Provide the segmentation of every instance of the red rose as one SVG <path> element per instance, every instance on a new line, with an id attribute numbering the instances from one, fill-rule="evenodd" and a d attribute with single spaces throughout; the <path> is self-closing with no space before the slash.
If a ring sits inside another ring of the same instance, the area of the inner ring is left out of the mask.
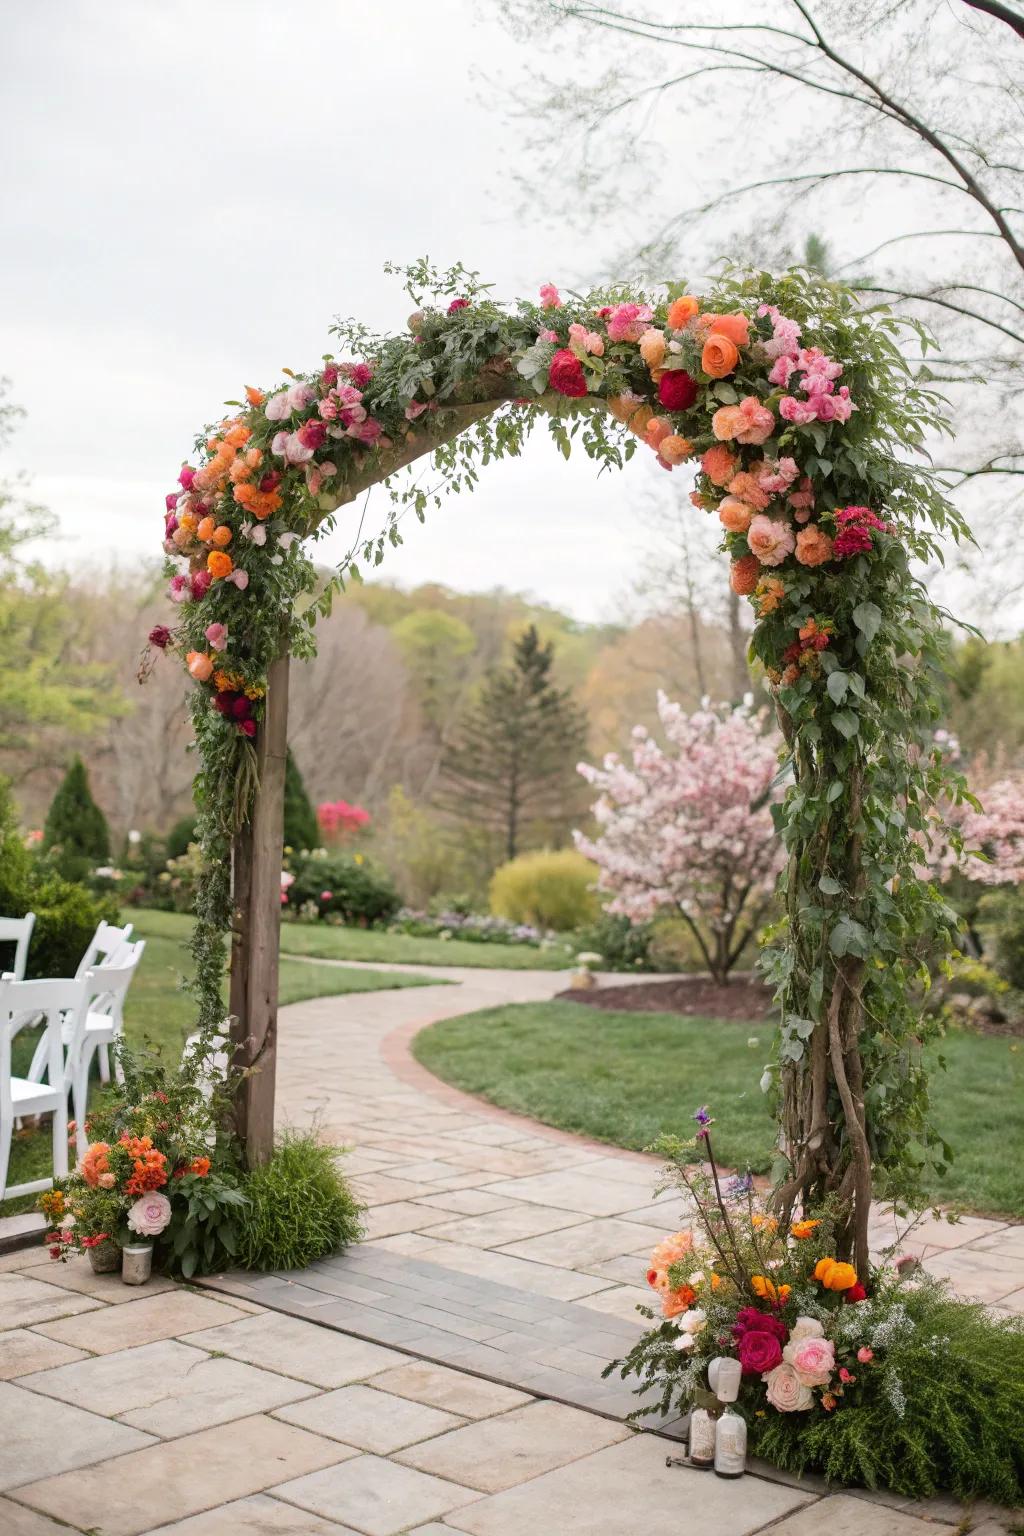
<path id="1" fill-rule="evenodd" d="M 658 399 L 665 408 L 672 411 L 682 411 L 688 409 L 695 402 L 698 392 L 697 383 L 684 369 L 673 369 L 665 372 L 659 382 L 658 389 Z"/>
<path id="2" fill-rule="evenodd" d="M 212 576 L 208 570 L 199 570 L 191 576 L 191 592 L 193 601 L 201 601 L 206 594 L 212 581 Z"/>
<path id="3" fill-rule="evenodd" d="M 248 698 L 240 694 L 235 697 L 231 703 L 231 713 L 234 719 L 239 720 L 244 720 L 250 717 L 251 711 L 251 703 Z"/>
<path id="4" fill-rule="evenodd" d="M 580 360 L 569 348 L 563 348 L 555 352 L 550 365 L 549 382 L 551 388 L 567 397 L 578 398 L 587 395 L 587 386 Z"/>
<path id="5" fill-rule="evenodd" d="M 748 1375 L 761 1375 L 771 1370 L 782 1361 L 782 1346 L 776 1334 L 757 1327 L 744 1332 L 738 1341 L 737 1350 L 743 1374 Z"/>
<path id="6" fill-rule="evenodd" d="M 760 1331 L 771 1335 L 783 1343 L 788 1339 L 789 1331 L 787 1325 L 773 1314 L 765 1313 L 754 1307 L 745 1307 L 738 1312 L 733 1327 L 733 1333 L 737 1340 L 749 1332 Z"/>
<path id="7" fill-rule="evenodd" d="M 315 418 L 308 421 L 298 430 L 297 435 L 299 441 L 303 447 L 315 450 L 321 447 L 326 439 L 327 433 L 327 427 L 324 421 Z"/>
<path id="8" fill-rule="evenodd" d="M 450 315 L 455 313 L 464 308 L 470 307 L 470 301 L 464 297 L 454 299 L 448 307 L 447 313 Z"/>
<path id="9" fill-rule="evenodd" d="M 859 1281 L 852 1286 L 848 1287 L 844 1293 L 844 1300 L 847 1302 L 859 1302 L 867 1299 L 867 1293 L 865 1288 Z"/>
<path id="10" fill-rule="evenodd" d="M 171 631 L 167 626 L 161 625 L 156 625 L 150 632 L 148 637 L 149 643 L 161 649 L 165 649 L 167 646 L 171 637 Z"/>
<path id="11" fill-rule="evenodd" d="M 239 728 L 243 734 L 250 738 L 254 737 L 256 733 L 256 722 L 250 718 L 243 721 Z"/>
<path id="12" fill-rule="evenodd" d="M 224 716 L 228 716 L 231 714 L 233 701 L 235 696 L 233 692 L 227 691 L 222 691 L 215 694 L 212 702 L 215 709 Z"/>
<path id="13" fill-rule="evenodd" d="M 321 384 L 325 391 L 328 391 L 337 385 L 339 374 L 338 365 L 332 362 L 325 367 L 321 377 Z"/>

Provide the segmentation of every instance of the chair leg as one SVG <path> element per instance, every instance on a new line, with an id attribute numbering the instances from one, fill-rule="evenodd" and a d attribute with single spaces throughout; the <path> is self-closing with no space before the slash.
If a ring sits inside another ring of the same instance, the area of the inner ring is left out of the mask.
<path id="1" fill-rule="evenodd" d="M 125 1078 L 119 1050 L 115 1048 L 113 1052 L 114 1060 L 113 1068 L 115 1080 L 119 1086 L 123 1086 Z M 120 1044 L 123 1034 L 123 1025 L 115 1022 L 113 1043 L 115 1047 Z M 107 1048 L 104 1047 L 104 1054 Z"/>
<path id="2" fill-rule="evenodd" d="M 99 1072 L 101 1082 L 105 1084 L 110 1082 L 110 1067 L 108 1051 L 106 1044 L 101 1044 L 98 1050 Z"/>
<path id="3" fill-rule="evenodd" d="M 52 1126 L 53 1168 L 55 1178 L 64 1178 L 68 1173 L 69 1164 L 68 1149 L 67 1110 L 67 1098 L 62 1096 L 52 1115 Z"/>
<path id="4" fill-rule="evenodd" d="M 0 1124 L 0 1200 L 4 1197 L 6 1185 L 13 1128 L 13 1119 L 9 1122 Z"/>
<path id="5" fill-rule="evenodd" d="M 79 1158 L 84 1157 L 88 1147 L 89 1139 L 85 1129 L 88 1107 L 89 1074 L 93 1050 L 87 1042 L 83 1042 L 72 1087 L 73 1107 L 76 1131 L 76 1149 Z"/>
<path id="6" fill-rule="evenodd" d="M 39 1084 L 46 1075 L 47 1061 L 47 1037 L 44 1029 L 35 1048 L 28 1073 L 28 1080 Z"/>

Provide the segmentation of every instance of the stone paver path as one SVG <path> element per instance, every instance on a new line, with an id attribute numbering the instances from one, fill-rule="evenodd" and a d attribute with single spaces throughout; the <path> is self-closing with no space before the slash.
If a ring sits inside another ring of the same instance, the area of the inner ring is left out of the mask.
<path id="1" fill-rule="evenodd" d="M 449 971 L 456 987 L 313 1000 L 282 1012 L 279 1075 L 281 1119 L 302 1126 L 316 1116 L 325 1133 L 353 1147 L 348 1164 L 370 1209 L 368 1241 L 298 1275 L 212 1277 L 199 1292 L 154 1279 L 142 1293 L 92 1273 L 85 1260 L 53 1265 L 34 1250 L 0 1257 L 0 1532 L 5 1536 L 57 1536 L 67 1528 L 100 1536 L 450 1536 L 617 1536 L 674 1518 L 711 1524 L 723 1535 L 935 1536 L 963 1529 L 964 1510 L 947 1500 L 919 1506 L 886 1495 L 832 1494 L 814 1479 L 799 1484 L 762 1466 L 738 1484 L 665 1463 L 677 1448 L 663 1435 L 633 1435 L 620 1420 L 633 1401 L 621 1383 L 600 1381 L 601 1365 L 635 1338 L 645 1259 L 653 1243 L 683 1219 L 678 1196 L 650 1200 L 657 1164 L 503 1114 L 437 1083 L 408 1057 L 408 1039 L 428 1020 L 504 1002 L 547 998 L 565 983 L 553 973 Z M 932 1222 L 914 1236 L 927 1264 L 995 1305 L 1019 1311 L 1024 1300 L 1024 1244 L 1019 1227 L 972 1220 L 956 1228 Z M 1008 1514 L 978 1505 L 969 1517 L 986 1536 L 997 1536 Z M 892 1240 L 879 1212 L 875 1237 Z"/>

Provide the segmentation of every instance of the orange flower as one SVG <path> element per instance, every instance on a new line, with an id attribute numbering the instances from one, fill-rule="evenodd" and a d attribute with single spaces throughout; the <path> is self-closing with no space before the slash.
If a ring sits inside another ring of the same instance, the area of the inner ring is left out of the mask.
<path id="1" fill-rule="evenodd" d="M 245 393 L 247 401 L 251 406 L 256 407 L 262 404 L 265 398 L 264 392 L 253 386 L 245 386 Z"/>
<path id="2" fill-rule="evenodd" d="M 752 1226 L 756 1229 L 764 1229 L 772 1234 L 778 1230 L 778 1222 L 775 1217 L 766 1215 L 761 1213 L 754 1213 L 751 1218 Z M 777 578 L 769 578 L 770 581 L 774 581 L 781 585 Z M 765 584 L 759 582 L 759 586 Z"/>
<path id="3" fill-rule="evenodd" d="M 827 1290 L 838 1292 L 847 1290 L 857 1283 L 857 1272 L 850 1263 L 838 1262 L 830 1258 L 822 1258 L 815 1267 L 814 1276 Z"/>
<path id="4" fill-rule="evenodd" d="M 821 565 L 833 558 L 833 541 L 816 523 L 802 529 L 797 533 L 795 555 L 798 562 L 809 567 Z"/>
<path id="5" fill-rule="evenodd" d="M 696 1293 L 688 1284 L 673 1290 L 665 1290 L 662 1295 L 662 1307 L 663 1315 L 666 1319 L 670 1319 L 689 1309 L 696 1300 Z"/>
<path id="6" fill-rule="evenodd" d="M 248 455 L 236 459 L 229 470 L 229 477 L 233 484 L 238 484 L 250 478 L 253 471 L 246 461 Z"/>
<path id="7" fill-rule="evenodd" d="M 761 575 L 761 565 L 756 556 L 749 554 L 739 558 L 732 563 L 730 574 L 730 588 L 739 595 L 749 595 L 754 592 Z"/>
<path id="8" fill-rule="evenodd" d="M 250 429 L 239 421 L 225 433 L 224 442 L 236 449 L 243 447 L 252 434 Z"/>
<path id="9" fill-rule="evenodd" d="M 818 627 L 815 619 L 811 617 L 800 628 L 798 632 L 800 641 L 811 641 L 818 632 Z"/>
<path id="10" fill-rule="evenodd" d="M 207 557 L 207 568 L 210 574 L 215 580 L 227 577 L 233 570 L 233 562 L 230 556 L 219 550 L 212 550 Z"/>
<path id="11" fill-rule="evenodd" d="M 739 350 L 729 338 L 713 332 L 706 341 L 702 350 L 701 365 L 704 372 L 717 379 L 724 378 L 735 370 L 739 360 Z"/>
<path id="12" fill-rule="evenodd" d="M 726 314 L 706 314 L 700 317 L 699 325 L 717 336 L 725 337 L 737 347 L 747 346 L 749 339 L 749 322 L 746 316 L 738 312 Z"/>
<path id="13" fill-rule="evenodd" d="M 656 1246 L 651 1255 L 651 1266 L 656 1269 L 666 1269 L 688 1255 L 693 1250 L 693 1236 L 691 1231 L 685 1229 L 677 1232 L 664 1239 Z"/>
<path id="14" fill-rule="evenodd" d="M 770 503 L 771 496 L 761 488 L 756 471 L 742 471 L 731 478 L 727 487 L 731 495 L 736 496 L 758 511 L 764 511 Z"/>
<path id="15" fill-rule="evenodd" d="M 802 1240 L 811 1236 L 816 1228 L 820 1223 L 818 1219 L 803 1219 L 793 1223 L 790 1227 L 790 1235 L 798 1240 Z"/>
<path id="16" fill-rule="evenodd" d="M 190 651 L 187 655 L 187 667 L 190 674 L 197 682 L 206 682 L 212 675 L 214 668 L 213 660 L 208 654 L 195 651 Z"/>
<path id="17" fill-rule="evenodd" d="M 648 422 L 644 435 L 649 446 L 656 450 L 664 439 L 673 434 L 673 425 L 666 417 L 656 416 Z"/>
<path id="18" fill-rule="evenodd" d="M 765 1276 L 753 1275 L 751 1279 L 751 1284 L 755 1294 L 761 1299 L 773 1302 L 784 1302 L 790 1293 L 791 1287 L 785 1284 L 777 1286 Z"/>
<path id="19" fill-rule="evenodd" d="M 718 510 L 719 520 L 727 531 L 734 533 L 745 533 L 749 528 L 753 514 L 752 510 L 746 503 L 731 496 L 727 496 L 720 504 Z"/>
<path id="20" fill-rule="evenodd" d="M 190 513 L 184 512 L 178 517 L 178 524 L 179 528 L 191 532 L 196 532 L 198 527 L 198 522 L 194 515 Z"/>
<path id="21" fill-rule="evenodd" d="M 626 421 L 627 429 L 639 436 L 644 436 L 647 426 L 653 418 L 653 410 L 649 405 L 641 404 Z"/>
<path id="22" fill-rule="evenodd" d="M 701 465 L 704 472 L 715 486 L 724 487 L 728 485 L 734 474 L 738 460 L 721 442 L 710 447 L 702 456 Z"/>
<path id="23" fill-rule="evenodd" d="M 225 548 L 232 542 L 232 532 L 229 526 L 221 524 L 215 527 L 210 537 L 210 541 L 216 546 L 221 549 Z"/>
<path id="24" fill-rule="evenodd" d="M 640 337 L 639 346 L 641 357 L 649 369 L 658 369 L 663 362 L 667 348 L 664 333 L 656 328 L 650 328 Z"/>
<path id="25" fill-rule="evenodd" d="M 247 483 L 235 486 L 233 494 L 237 503 L 259 520 L 264 520 L 278 510 L 282 504 L 282 497 L 278 491 L 263 492 L 253 485 Z"/>
<path id="26" fill-rule="evenodd" d="M 691 296 L 682 296 L 669 303 L 667 314 L 667 323 L 673 329 L 682 329 L 689 320 L 699 313 L 699 304 L 697 299 Z"/>
<path id="27" fill-rule="evenodd" d="M 214 516 L 208 515 L 202 518 L 195 530 L 197 538 L 203 542 L 209 542 L 216 526 Z"/>
<path id="28" fill-rule="evenodd" d="M 693 444 L 680 435 L 672 434 L 662 439 L 658 450 L 661 458 L 666 462 L 673 465 L 683 462 L 690 457 L 693 451 Z"/>
<path id="29" fill-rule="evenodd" d="M 607 408 L 614 418 L 624 424 L 629 424 L 639 409 L 644 403 L 639 396 L 630 391 L 620 395 L 609 396 L 606 401 Z"/>
<path id="30" fill-rule="evenodd" d="M 101 1141 L 90 1145 L 82 1158 L 81 1167 L 82 1176 L 87 1184 L 93 1188 L 99 1187 L 99 1177 L 109 1172 L 108 1154 L 110 1150 L 109 1144 Z"/>
<path id="31" fill-rule="evenodd" d="M 204 1155 L 193 1159 L 189 1166 L 190 1172 L 199 1177 L 204 1177 L 208 1175 L 210 1171 L 211 1165 L 210 1159 Z"/>
<path id="32" fill-rule="evenodd" d="M 764 617 L 775 611 L 781 604 L 785 596 L 785 587 L 782 581 L 777 577 L 763 577 L 756 588 L 755 599 L 760 617 Z M 761 1225 L 761 1221 L 755 1216 L 754 1221 L 755 1226 Z M 773 1219 L 772 1231 L 776 1229 L 777 1224 Z"/>

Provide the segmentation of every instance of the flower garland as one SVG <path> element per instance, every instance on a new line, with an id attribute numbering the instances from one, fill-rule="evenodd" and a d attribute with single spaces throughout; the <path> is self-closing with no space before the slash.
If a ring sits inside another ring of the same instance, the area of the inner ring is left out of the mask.
<path id="1" fill-rule="evenodd" d="M 406 507 L 421 517 L 442 491 L 473 488 L 481 462 L 519 452 L 530 428 L 543 418 L 565 455 L 575 438 L 602 467 L 623 465 L 642 443 L 666 471 L 696 461 L 695 508 L 719 518 L 734 591 L 750 598 L 756 620 L 752 645 L 773 689 L 795 779 L 776 818 L 790 860 L 782 881 L 788 920 L 764 959 L 783 1011 L 779 1058 L 771 1076 L 787 1152 L 776 1170 L 782 1205 L 833 1194 L 858 1207 L 862 1241 L 872 1174 L 898 1196 L 915 1192 L 912 1138 L 929 1139 L 913 985 L 924 955 L 949 948 L 952 916 L 916 872 L 914 835 L 939 797 L 963 792 L 930 744 L 936 708 L 931 677 L 941 665 L 941 618 L 909 564 L 936 555 L 938 534 L 966 532 L 931 475 L 906 461 L 930 429 L 942 429 L 941 404 L 904 362 L 893 318 L 865 312 L 850 292 L 801 272 L 727 276 L 704 298 L 674 287 L 660 298 L 623 289 L 567 299 L 546 283 L 537 302 L 502 308 L 461 266 L 441 275 L 423 263 L 405 273 L 417 307 L 406 335 L 378 337 L 349 322 L 335 332 L 353 353 L 269 391 L 250 386 L 232 413 L 202 435 L 166 503 L 164 537 L 178 622 L 152 631 L 151 645 L 178 653 L 197 685 L 192 706 L 203 767 L 197 786 L 207 876 L 200 890 L 196 947 L 202 1024 L 216 1028 L 229 902 L 228 852 L 231 832 L 248 813 L 269 664 L 284 651 L 310 655 L 313 625 L 346 572 L 323 587 L 302 541 L 333 525 L 336 509 L 379 480 L 393 498 L 386 529 L 361 545 L 364 558 L 380 561 Z M 393 472 L 429 452 L 441 485 L 394 487 Z M 852 1226 L 838 1235 L 844 1253 L 854 1240 Z"/>

